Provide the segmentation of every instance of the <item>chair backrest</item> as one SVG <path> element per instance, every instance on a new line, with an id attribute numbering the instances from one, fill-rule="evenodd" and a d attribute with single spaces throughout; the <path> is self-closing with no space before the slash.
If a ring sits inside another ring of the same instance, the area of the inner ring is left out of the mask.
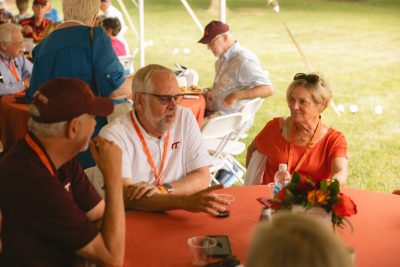
<path id="1" fill-rule="evenodd" d="M 238 111 L 243 115 L 243 119 L 238 128 L 238 129 L 233 135 L 233 139 L 236 140 L 240 139 L 242 135 L 243 135 L 249 130 L 253 123 L 255 115 L 257 111 L 261 106 L 263 102 L 263 99 L 258 97 L 258 98 L 253 99 L 248 102 L 242 107 Z"/>
<path id="2" fill-rule="evenodd" d="M 243 120 L 246 121 L 253 120 L 254 117 L 257 111 L 260 107 L 263 101 L 263 99 L 258 97 L 258 98 L 253 99 L 246 103 L 239 111 L 240 112 L 241 112 L 243 116 Z"/>
<path id="3" fill-rule="evenodd" d="M 238 127 L 243 119 L 243 115 L 240 113 L 231 113 L 233 114 L 224 115 L 212 118 L 204 124 L 201 130 L 202 135 L 203 139 L 221 139 L 218 145 L 215 149 L 214 157 L 218 157 L 223 151 L 224 147 L 228 142 L 231 137 L 232 133 L 236 131 L 237 127 Z"/>
<path id="4" fill-rule="evenodd" d="M 128 75 L 134 72 L 134 56 L 130 55 L 125 55 L 127 56 L 122 56 L 118 57 L 119 60 L 122 65 L 124 70 L 124 74 L 127 75 Z"/>
<path id="5" fill-rule="evenodd" d="M 207 121 L 202 127 L 201 132 L 204 139 L 211 139 L 222 138 L 230 134 L 238 128 L 244 116 L 240 113 L 231 113 L 233 114 L 224 115 L 215 117 Z"/>

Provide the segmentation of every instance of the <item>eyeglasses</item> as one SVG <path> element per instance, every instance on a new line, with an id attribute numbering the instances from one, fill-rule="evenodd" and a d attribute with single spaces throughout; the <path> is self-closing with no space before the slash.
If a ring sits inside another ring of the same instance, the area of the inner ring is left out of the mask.
<path id="1" fill-rule="evenodd" d="M 184 94 L 170 95 L 163 95 L 148 93 L 141 93 L 143 94 L 153 96 L 157 98 L 160 103 L 160 104 L 165 105 L 169 105 L 173 99 L 176 104 L 180 104 L 182 102 Z"/>
<path id="2" fill-rule="evenodd" d="M 320 77 L 318 75 L 314 74 L 297 73 L 294 77 L 293 80 L 297 80 L 301 79 L 305 80 L 309 83 L 317 83 L 319 81 Z"/>

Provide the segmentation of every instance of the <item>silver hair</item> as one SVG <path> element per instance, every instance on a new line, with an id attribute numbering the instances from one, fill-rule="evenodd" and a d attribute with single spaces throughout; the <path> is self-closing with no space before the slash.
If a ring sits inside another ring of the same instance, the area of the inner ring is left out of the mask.
<path id="1" fill-rule="evenodd" d="M 133 78 L 132 85 L 132 93 L 140 93 L 151 92 L 153 87 L 151 77 L 152 73 L 159 71 L 167 72 L 170 76 L 175 76 L 174 72 L 170 69 L 161 65 L 155 64 L 150 64 L 142 68 L 137 71 Z"/>
<path id="2" fill-rule="evenodd" d="M 28 130 L 37 136 L 51 137 L 55 137 L 66 131 L 68 121 L 57 122 L 55 123 L 43 123 L 37 122 L 30 118 L 28 122 Z"/>
<path id="3" fill-rule="evenodd" d="M 13 33 L 17 33 L 21 31 L 21 26 L 16 24 L 10 23 L 5 23 L 0 25 L 0 42 L 11 42 L 12 40 L 12 35 Z"/>
<path id="4" fill-rule="evenodd" d="M 31 118 L 29 118 L 28 123 L 28 130 L 37 136 L 51 137 L 55 137 L 61 134 L 66 132 L 69 121 L 64 121 L 53 123 L 44 123 L 38 122 L 34 120 Z M 32 104 L 28 106 L 30 114 L 31 114 L 35 116 L 40 116 L 39 111 L 35 105 Z M 84 114 L 81 115 L 76 118 L 82 123 L 83 122 L 83 118 Z"/>
<path id="5" fill-rule="evenodd" d="M 64 16 L 64 21 L 71 20 L 76 20 L 82 22 L 87 25 L 91 25 L 94 19 L 98 13 L 100 8 L 100 0 L 62 0 L 62 8 Z"/>

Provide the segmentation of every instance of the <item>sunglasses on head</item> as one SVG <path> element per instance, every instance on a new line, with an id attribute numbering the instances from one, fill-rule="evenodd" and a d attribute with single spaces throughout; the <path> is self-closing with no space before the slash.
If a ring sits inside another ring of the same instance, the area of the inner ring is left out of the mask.
<path id="1" fill-rule="evenodd" d="M 305 80 L 309 83 L 317 83 L 319 81 L 320 77 L 318 75 L 314 74 L 297 73 L 294 77 L 293 80 L 297 80 L 301 79 Z"/>

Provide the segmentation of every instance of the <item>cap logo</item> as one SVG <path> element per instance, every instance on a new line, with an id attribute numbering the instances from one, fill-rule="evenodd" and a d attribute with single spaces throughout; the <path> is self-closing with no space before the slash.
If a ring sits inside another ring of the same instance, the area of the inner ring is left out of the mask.
<path id="1" fill-rule="evenodd" d="M 205 30 L 204 33 L 205 36 L 209 35 L 209 34 L 208 30 Z"/>

